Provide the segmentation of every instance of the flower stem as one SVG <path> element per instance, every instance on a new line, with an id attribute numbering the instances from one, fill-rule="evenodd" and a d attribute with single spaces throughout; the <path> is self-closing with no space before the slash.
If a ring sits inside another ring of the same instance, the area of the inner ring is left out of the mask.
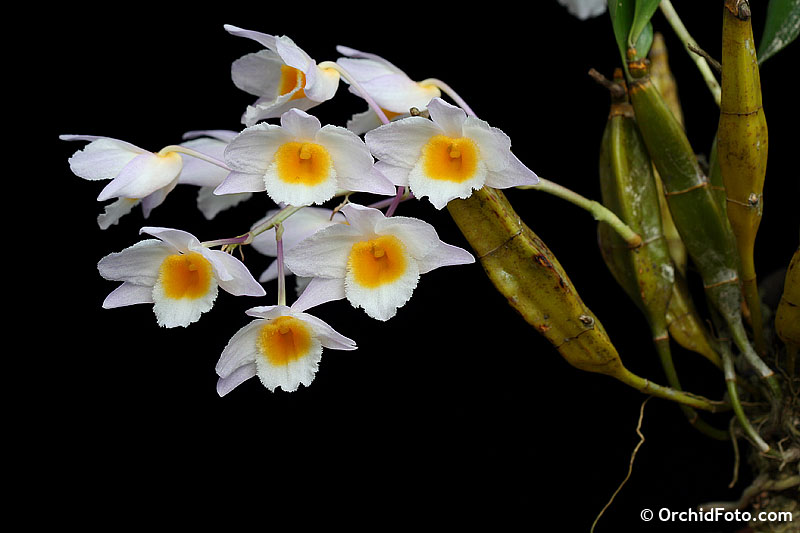
<path id="1" fill-rule="evenodd" d="M 518 186 L 517 189 L 531 189 L 543 191 L 563 199 L 590 212 L 595 220 L 608 223 L 628 244 L 632 248 L 636 248 L 642 244 L 642 238 L 620 219 L 614 213 L 597 201 L 590 200 L 567 188 L 553 182 L 540 177 L 538 184 L 532 185 Z"/>
<path id="2" fill-rule="evenodd" d="M 158 153 L 158 155 L 164 155 L 171 152 L 175 152 L 185 154 L 202 160 L 215 165 L 223 169 L 230 171 L 231 169 L 222 161 L 208 155 L 180 145 L 170 145 L 161 149 Z"/>
<path id="3" fill-rule="evenodd" d="M 284 257 L 283 240 L 282 238 L 284 230 L 282 223 L 278 222 L 275 226 L 276 231 L 276 235 L 278 271 L 278 305 L 286 306 L 286 289 L 285 276 Z"/>
<path id="4" fill-rule="evenodd" d="M 687 52 L 695 63 L 711 93 L 717 105 L 721 106 L 721 88 L 719 83 L 713 73 L 711 68 L 705 58 L 693 51 L 692 48 L 698 49 L 696 41 L 692 38 L 688 31 L 675 10 L 670 0 L 661 0 L 659 6 L 662 13 L 665 17 L 684 46 Z"/>
<path id="5" fill-rule="evenodd" d="M 435 86 L 455 101 L 457 105 L 463 109 L 469 116 L 477 117 L 477 116 L 464 100 L 448 85 L 439 79 L 434 78 L 430 78 L 419 82 L 419 86 Z"/>
<path id="6" fill-rule="evenodd" d="M 369 94 L 356 80 L 347 70 L 337 63 L 330 61 L 325 61 L 318 64 L 318 67 L 324 69 L 331 69 L 336 71 L 349 83 L 356 89 L 363 99 L 367 102 L 370 107 L 377 115 L 382 123 L 383 124 L 387 124 L 390 122 L 385 113 Z"/>

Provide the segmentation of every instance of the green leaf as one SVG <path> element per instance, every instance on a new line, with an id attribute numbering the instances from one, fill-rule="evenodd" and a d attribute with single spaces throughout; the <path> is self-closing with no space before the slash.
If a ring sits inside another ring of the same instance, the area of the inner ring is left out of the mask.
<path id="1" fill-rule="evenodd" d="M 629 60 L 634 61 L 645 58 L 648 54 L 652 45 L 653 39 L 653 29 L 652 25 L 649 21 L 640 33 L 637 41 L 633 47 L 636 51 L 636 53 L 633 57 L 629 57 Z"/>
<path id="2" fill-rule="evenodd" d="M 659 5 L 660 0 L 635 0 L 635 4 L 634 15 L 630 31 L 628 37 L 628 45 L 636 48 L 638 53 L 642 53 L 637 46 L 642 35 Z M 642 55 L 643 58 L 647 53 L 648 49 Z"/>
<path id="3" fill-rule="evenodd" d="M 646 57 L 652 44 L 653 30 L 650 20 L 660 0 L 609 0 L 608 6 L 614 32 L 624 67 L 627 72 L 627 63 L 629 59 L 636 60 Z M 627 54 L 629 47 L 636 48 L 636 57 L 629 58 Z M 631 47 L 629 39 L 636 31 L 636 40 Z M 636 23 L 642 27 L 635 28 Z"/>
<path id="4" fill-rule="evenodd" d="M 608 9 L 611 19 L 613 29 L 622 59 L 623 65 L 627 65 L 627 57 L 628 37 L 630 33 L 635 11 L 635 0 L 608 0 Z"/>
<path id="5" fill-rule="evenodd" d="M 784 48 L 797 38 L 800 28 L 800 0 L 770 0 L 767 10 L 766 20 L 761 42 L 757 53 L 759 63 L 763 63 L 767 59 Z"/>

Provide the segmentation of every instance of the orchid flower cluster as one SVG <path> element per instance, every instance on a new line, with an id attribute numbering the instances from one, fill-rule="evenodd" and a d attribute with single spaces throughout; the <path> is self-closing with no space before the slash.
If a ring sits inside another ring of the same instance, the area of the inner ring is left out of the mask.
<path id="1" fill-rule="evenodd" d="M 228 33 L 255 41 L 263 48 L 234 61 L 231 71 L 234 86 L 258 98 L 241 115 L 242 131 L 212 130 L 186 132 L 181 143 L 152 152 L 110 137 L 62 134 L 62 140 L 89 142 L 68 160 L 72 173 L 85 180 L 110 180 L 101 191 L 97 201 L 113 200 L 98 218 L 99 227 L 107 230 L 140 203 L 145 219 L 178 184 L 198 186 L 197 206 L 208 220 L 254 195 L 265 193 L 276 206 L 242 236 L 204 241 L 182 229 L 147 226 L 139 230 L 150 237 L 98 261 L 100 276 L 120 284 L 103 301 L 104 309 L 150 303 L 160 327 L 188 327 L 213 307 L 220 288 L 233 296 L 266 297 L 262 283 L 278 279 L 277 302 L 251 308 L 245 313 L 253 319 L 232 336 L 217 363 L 218 393 L 222 396 L 255 375 L 267 389 L 292 391 L 313 381 L 323 349 L 354 350 L 357 343 L 306 311 L 329 301 L 345 300 L 379 322 L 389 320 L 411 298 L 421 275 L 441 267 L 475 262 L 470 252 L 441 241 L 432 225 L 419 219 L 394 215 L 401 201 L 427 199 L 437 210 L 485 186 L 500 188 L 537 184 L 537 176 L 513 155 L 508 135 L 477 118 L 453 90 L 439 80 L 412 81 L 403 71 L 379 56 L 339 46 L 340 59 L 318 63 L 292 40 L 226 25 Z M 334 98 L 342 81 L 368 104 L 368 110 L 355 114 L 345 127 L 322 123 L 308 111 Z M 257 280 L 232 251 L 246 244 L 276 260 Z M 294 274 L 302 291 L 291 305 L 286 304 L 285 276 Z M 368 206 L 349 200 L 356 192 L 384 197 Z M 459 105 L 452 105 L 442 98 L 443 91 Z M 323 207 L 333 200 L 336 208 Z"/>

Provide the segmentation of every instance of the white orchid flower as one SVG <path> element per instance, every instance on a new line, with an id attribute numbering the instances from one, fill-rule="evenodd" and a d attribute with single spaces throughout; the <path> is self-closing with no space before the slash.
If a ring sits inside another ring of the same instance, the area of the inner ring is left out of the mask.
<path id="1" fill-rule="evenodd" d="M 394 195 L 397 191 L 390 181 L 374 168 L 374 159 L 364 143 L 358 136 L 344 128 L 331 125 L 322 127 L 318 119 L 299 109 L 292 109 L 281 115 L 280 126 L 262 123 L 247 128 L 231 141 L 225 151 L 225 161 L 232 171 L 221 185 L 215 190 L 215 194 L 223 194 L 266 191 L 274 202 L 298 206 L 324 203 L 341 190 L 368 192 L 384 195 Z"/>
<path id="2" fill-rule="evenodd" d="M 97 200 L 104 201 L 114 198 L 120 199 L 105 210 L 105 215 L 101 215 L 100 225 L 105 228 L 114 223 L 140 200 L 146 217 L 154 208 L 162 203 L 167 195 L 177 184 L 183 168 L 183 159 L 177 152 L 153 153 L 125 141 L 103 136 L 75 135 L 61 135 L 59 139 L 70 141 L 88 141 L 89 143 L 84 149 L 76 151 L 69 159 L 70 168 L 75 175 L 87 180 L 111 180 L 100 193 Z"/>
<path id="3" fill-rule="evenodd" d="M 409 187 L 416 198 L 427 197 L 437 209 L 441 209 L 452 199 L 469 197 L 473 191 L 483 187 L 504 188 L 522 185 L 534 185 L 539 182 L 536 174 L 519 161 L 510 149 L 511 143 L 507 135 L 500 130 L 475 117 L 469 116 L 461 109 L 436 98 L 427 105 L 431 120 L 421 117 L 409 117 L 382 126 L 365 134 L 365 141 L 372 154 L 379 159 L 375 167 L 396 185 Z"/>
<path id="4" fill-rule="evenodd" d="M 370 96 L 381 109 L 389 120 L 410 116 L 410 109 L 415 108 L 422 112 L 426 110 L 428 104 L 433 98 L 441 96 L 441 90 L 434 85 L 413 81 L 407 74 L 387 60 L 378 55 L 364 52 L 343 46 L 337 46 L 337 51 L 347 57 L 337 59 L 337 63 L 343 67 Z M 352 116 L 347 125 L 348 129 L 360 135 L 382 124 L 375 112 L 370 109 Z M 349 91 L 358 96 L 362 96 L 360 92 L 351 85 Z"/>
<path id="5" fill-rule="evenodd" d="M 280 116 L 290 108 L 306 110 L 332 98 L 337 91 L 340 75 L 335 69 L 320 68 L 314 60 L 288 37 L 284 36 L 278 37 L 225 24 L 225 29 L 231 34 L 251 39 L 263 45 L 266 49 L 259 52 L 246 55 L 234 62 L 232 66 L 232 80 L 239 89 L 258 97 L 258 100 L 245 111 L 242 121 L 245 125 L 250 126 L 261 120 Z"/>
<path id="6" fill-rule="evenodd" d="M 158 238 L 143 240 L 119 252 L 110 254 L 99 261 L 98 270 L 104 279 L 124 282 L 105 298 L 103 308 L 113 308 L 144 303 L 152 303 L 158 324 L 164 327 L 187 326 L 200 318 L 201 314 L 211 309 L 220 288 L 233 295 L 264 296 L 265 290 L 252 276 L 244 264 L 228 253 L 203 247 L 193 235 L 180 230 L 155 227 L 143 227 L 140 232 L 149 234 Z"/>
<path id="7" fill-rule="evenodd" d="M 254 307 L 245 313 L 256 318 L 237 332 L 231 339 L 223 351 L 215 370 L 219 376 L 217 391 L 220 396 L 224 396 L 243 382 L 257 375 L 264 386 L 273 391 L 277 388 L 287 391 L 296 391 L 300 385 L 309 386 L 317 372 L 323 349 L 356 350 L 355 342 L 337 332 L 325 322 L 311 315 L 286 306 Z"/>
<path id="8" fill-rule="evenodd" d="M 349 224 L 335 224 L 318 231 L 285 253 L 286 266 L 297 275 L 314 278 L 292 307 L 303 310 L 325 302 L 345 298 L 355 307 L 362 307 L 371 318 L 385 321 L 394 316 L 399 308 L 409 300 L 419 280 L 420 275 L 442 266 L 473 263 L 475 259 L 469 252 L 441 241 L 432 225 L 420 220 L 406 217 L 385 217 L 381 210 L 348 203 L 341 210 Z"/>

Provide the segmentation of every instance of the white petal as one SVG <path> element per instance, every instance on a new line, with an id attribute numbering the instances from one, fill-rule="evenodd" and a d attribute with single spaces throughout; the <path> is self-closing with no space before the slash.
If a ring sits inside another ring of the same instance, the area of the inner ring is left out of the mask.
<path id="1" fill-rule="evenodd" d="M 146 233 L 158 238 L 174 247 L 177 250 L 184 253 L 196 248 L 201 248 L 200 241 L 192 234 L 182 230 L 168 228 L 147 226 L 140 229 L 140 233 Z"/>
<path id="2" fill-rule="evenodd" d="M 436 209 L 441 209 L 446 206 L 449 201 L 456 198 L 467 198 L 472 194 L 472 190 L 480 189 L 484 185 L 487 175 L 485 163 L 481 160 L 477 161 L 476 169 L 472 177 L 462 182 L 457 182 L 432 178 L 427 175 L 424 169 L 424 160 L 420 159 L 419 163 L 409 172 L 409 185 L 411 190 L 416 198 L 428 197 Z"/>
<path id="3" fill-rule="evenodd" d="M 329 324 L 314 316 L 306 313 L 296 312 L 291 314 L 304 321 L 311 327 L 315 334 L 319 339 L 323 347 L 340 350 L 353 350 L 357 349 L 356 342 L 336 332 Z"/>
<path id="4" fill-rule="evenodd" d="M 278 148 L 285 143 L 292 140 L 292 135 L 279 126 L 261 123 L 245 129 L 231 141 L 225 150 L 224 155 L 226 164 L 234 171 L 250 174 L 263 175 L 269 167 Z"/>
<path id="5" fill-rule="evenodd" d="M 165 156 L 148 153 L 141 154 L 133 158 L 121 171 L 103 190 L 98 197 L 99 202 L 115 197 L 143 198 L 170 184 L 179 176 L 182 166 L 182 159 L 177 153 L 173 152 Z"/>
<path id="6" fill-rule="evenodd" d="M 345 46 L 337 45 L 336 50 L 340 53 L 351 58 L 368 59 L 374 62 L 382 65 L 388 70 L 394 72 L 402 72 L 400 69 L 384 58 L 376 54 L 368 53 Z M 361 81 L 358 78 L 357 76 L 357 81 Z"/>
<path id="7" fill-rule="evenodd" d="M 148 218 L 153 209 L 154 209 L 160 205 L 165 201 L 167 196 L 175 187 L 178 183 L 180 177 L 176 177 L 174 180 L 165 186 L 157 190 L 141 199 L 141 202 L 144 218 Z"/>
<path id="8" fill-rule="evenodd" d="M 360 235 L 351 225 L 336 224 L 320 230 L 285 252 L 285 261 L 287 266 L 298 275 L 308 277 L 343 278 L 345 274 L 346 266 L 350 251 L 354 243 L 362 239 Z"/>
<path id="9" fill-rule="evenodd" d="M 394 235 L 400 239 L 414 258 L 421 258 L 432 252 L 435 247 L 441 242 L 433 226 L 421 220 L 409 217 L 393 216 L 378 221 L 374 230 L 377 235 Z"/>
<path id="10" fill-rule="evenodd" d="M 348 270 L 345 280 L 345 293 L 346 297 L 354 307 L 360 307 L 364 309 L 367 315 L 378 320 L 385 321 L 395 316 L 397 309 L 405 304 L 410 298 L 419 281 L 419 271 L 416 260 L 408 254 L 406 258 L 406 269 L 399 278 L 390 283 L 385 283 L 375 287 L 365 287 L 359 284 L 352 272 Z"/>
<path id="11" fill-rule="evenodd" d="M 390 196 L 395 195 L 397 191 L 392 181 L 379 170 L 375 166 L 371 166 L 366 175 L 362 175 L 358 177 L 337 177 L 337 183 L 340 189 L 351 191 L 366 192 L 374 194 Z"/>
<path id="12" fill-rule="evenodd" d="M 229 170 L 190 155 L 182 154 L 183 166 L 178 183 L 204 187 L 217 186 L 227 177 Z M 224 157 L 224 152 L 228 143 L 214 138 L 204 137 L 183 142 L 181 145 L 221 161 Z"/>
<path id="13" fill-rule="evenodd" d="M 366 111 L 354 114 L 347 122 L 346 125 L 347 129 L 358 135 L 362 135 L 369 131 L 379 127 L 383 124 L 376 113 L 371 109 L 367 109 Z"/>
<path id="14" fill-rule="evenodd" d="M 291 109 L 282 115 L 280 120 L 282 128 L 291 136 L 296 140 L 310 140 L 314 139 L 321 126 L 319 119 L 299 109 Z"/>
<path id="15" fill-rule="evenodd" d="M 255 280 L 250 272 L 242 262 L 230 254 L 219 250 L 214 250 L 204 249 L 202 252 L 203 256 L 211 262 L 220 287 L 227 292 L 236 296 L 246 295 L 251 296 L 262 296 L 266 294 L 264 288 Z"/>
<path id="16" fill-rule="evenodd" d="M 249 363 L 238 368 L 226 378 L 219 378 L 217 384 L 216 389 L 219 396 L 222 397 L 226 395 L 242 383 L 256 375 L 256 367 L 255 363 Z"/>
<path id="17" fill-rule="evenodd" d="M 509 165 L 500 172 L 489 172 L 486 179 L 486 185 L 495 188 L 505 188 L 524 185 L 535 185 L 540 182 L 538 176 L 526 166 L 512 153 L 509 159 Z"/>
<path id="18" fill-rule="evenodd" d="M 440 98 L 434 98 L 428 105 L 428 110 L 432 121 L 436 123 L 444 132 L 446 136 L 458 138 L 463 135 L 462 128 L 467 117 L 465 111 L 459 107 L 451 105 Z"/>
<path id="19" fill-rule="evenodd" d="M 125 281 L 135 284 L 153 286 L 158 278 L 160 266 L 166 257 L 177 252 L 173 246 L 155 239 L 148 239 L 139 242 L 119 252 L 112 253 L 101 259 L 98 263 L 98 270 L 101 276 L 105 279 L 117 281 Z"/>
<path id="20" fill-rule="evenodd" d="M 281 79 L 281 67 L 283 63 L 277 53 L 271 50 L 262 50 L 256 53 L 248 54 L 233 62 L 231 70 L 232 81 L 236 87 L 252 95 L 272 97 L 278 95 Z"/>
<path id="21" fill-rule="evenodd" d="M 293 311 L 302 312 L 313 307 L 332 301 L 340 300 L 345 298 L 345 284 L 343 278 L 312 278 L 306 287 L 292 306 Z"/>
<path id="22" fill-rule="evenodd" d="M 481 158 L 485 163 L 489 172 L 499 172 L 505 169 L 510 163 L 511 154 L 510 152 L 511 142 L 509 137 L 505 133 L 498 129 L 490 126 L 486 122 L 469 116 L 465 121 L 463 128 L 463 135 L 475 141 L 479 148 Z"/>
<path id="23" fill-rule="evenodd" d="M 116 308 L 126 306 L 147 303 L 153 303 L 152 294 L 153 290 L 152 286 L 138 285 L 128 282 L 124 282 L 107 296 L 102 305 L 104 309 Z"/>
<path id="24" fill-rule="evenodd" d="M 262 320 L 254 320 L 249 323 L 237 331 L 231 338 L 224 349 L 215 368 L 216 373 L 221 377 L 225 378 L 229 376 L 239 368 L 248 364 L 254 363 L 257 353 L 257 341 L 259 333 L 259 329 L 263 322 Z"/>
<path id="25" fill-rule="evenodd" d="M 119 198 L 115 201 L 105 206 L 104 211 L 97 219 L 99 227 L 104 230 L 109 228 L 112 225 L 116 225 L 121 217 L 130 213 L 133 208 L 140 203 L 140 199 Z"/>
<path id="26" fill-rule="evenodd" d="M 427 255 L 418 260 L 420 274 L 426 273 L 439 267 L 475 263 L 475 258 L 468 251 L 458 247 L 441 242 L 439 242 Z"/>
<path id="27" fill-rule="evenodd" d="M 226 144 L 230 142 L 240 133 L 239 131 L 225 130 L 194 130 L 183 133 L 183 139 L 194 139 L 200 137 L 208 137 L 222 142 Z"/>
<path id="28" fill-rule="evenodd" d="M 69 160 L 69 164 L 73 173 L 82 178 L 90 180 L 114 179 L 127 164 L 137 156 L 147 152 L 128 143 L 110 138 L 100 137 L 90 143 L 82 150 L 78 150 Z M 65 140 L 85 140 L 83 136 L 60 136 Z"/>
<path id="29" fill-rule="evenodd" d="M 297 91 L 293 90 L 288 93 L 281 95 L 276 98 L 268 98 L 260 99 L 255 103 L 247 108 L 242 119 L 243 123 L 248 126 L 252 126 L 262 120 L 279 117 L 288 110 L 293 109 L 308 110 L 320 104 L 320 102 L 314 101 L 306 97 L 293 98 Z"/>
<path id="30" fill-rule="evenodd" d="M 156 281 L 153 290 L 154 311 L 159 325 L 166 328 L 179 327 L 186 327 L 199 320 L 200 316 L 212 308 L 218 293 L 218 285 L 216 280 L 213 276 L 210 281 L 208 290 L 203 296 L 196 298 L 186 298 L 176 299 L 166 296 L 165 292 L 160 280 Z"/>
<path id="31" fill-rule="evenodd" d="M 219 186 L 214 189 L 213 194 L 222 196 L 223 195 L 243 194 L 257 192 L 264 192 L 266 189 L 263 174 L 238 172 L 233 171 L 229 173 L 223 182 Z"/>
<path id="32" fill-rule="evenodd" d="M 287 392 L 292 392 L 298 389 L 300 385 L 309 386 L 313 380 L 318 368 L 322 353 L 322 346 L 319 340 L 312 335 L 310 348 L 305 355 L 284 365 L 272 365 L 265 356 L 257 357 L 256 362 L 257 374 L 263 385 L 271 391 L 280 388 Z"/>
<path id="33" fill-rule="evenodd" d="M 605 12 L 607 5 L 607 0 L 557 0 L 561 5 L 566 7 L 571 14 L 582 20 L 598 16 Z"/>
<path id="34" fill-rule="evenodd" d="M 368 173 L 373 165 L 374 160 L 365 143 L 355 134 L 344 128 L 327 124 L 316 133 L 315 141 L 326 148 L 331 155 L 338 176 L 357 177 Z"/>
<path id="35" fill-rule="evenodd" d="M 420 117 L 409 117 L 382 126 L 366 133 L 365 140 L 370 152 L 378 159 L 390 165 L 408 168 L 413 168 L 416 164 L 420 157 L 422 149 L 432 137 L 443 133 L 440 127 L 430 120 Z"/>
<path id="36" fill-rule="evenodd" d="M 392 183 L 397 186 L 408 186 L 408 177 L 412 167 L 402 167 L 389 165 L 383 161 L 379 161 L 375 163 L 375 169 L 388 179 Z"/>
<path id="37" fill-rule="evenodd" d="M 279 177 L 277 162 L 268 169 L 263 178 L 267 194 L 275 203 L 296 206 L 306 206 L 314 204 L 321 204 L 331 199 L 340 188 L 338 184 L 336 170 L 332 165 L 327 176 L 322 182 L 315 185 L 307 185 L 300 183 L 288 183 Z"/>
<path id="38" fill-rule="evenodd" d="M 316 74 L 312 83 L 309 83 L 307 76 L 306 84 L 304 92 L 309 99 L 316 102 L 322 102 L 327 101 L 333 98 L 338 89 L 340 78 L 338 71 L 331 69 L 321 69 L 315 66 Z"/>
<path id="39" fill-rule="evenodd" d="M 201 187 L 198 191 L 197 202 L 197 206 L 207 220 L 211 220 L 220 212 L 235 206 L 251 198 L 253 193 L 248 192 L 242 193 L 222 194 L 218 195 L 214 193 L 215 187 Z"/>
<path id="40" fill-rule="evenodd" d="M 224 29 L 233 35 L 251 39 L 256 41 L 266 47 L 274 50 L 276 45 L 276 40 L 274 36 L 255 31 L 247 30 L 231 25 L 225 23 Z"/>

